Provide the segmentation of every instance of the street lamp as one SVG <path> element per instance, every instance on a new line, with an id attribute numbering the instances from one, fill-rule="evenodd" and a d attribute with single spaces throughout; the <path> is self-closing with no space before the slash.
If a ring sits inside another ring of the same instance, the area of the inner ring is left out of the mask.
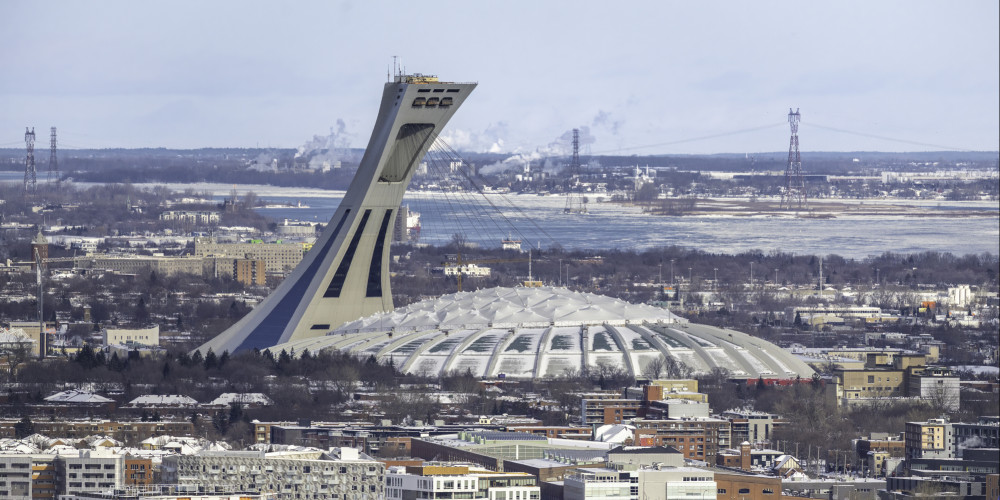
<path id="1" fill-rule="evenodd" d="M 778 273 L 779 269 L 777 268 L 775 268 L 775 279 L 774 284 L 775 282 L 775 288 L 779 287 L 778 286 Z"/>
<path id="2" fill-rule="evenodd" d="M 753 286 L 753 262 L 750 262 L 750 287 L 752 290 Z"/>
<path id="3" fill-rule="evenodd" d="M 674 282 L 674 265 L 675 259 L 671 259 L 670 261 L 671 265 L 670 271 L 671 283 L 673 286 Z"/>
<path id="4" fill-rule="evenodd" d="M 717 274 L 718 268 L 713 268 L 714 272 L 713 291 L 717 291 L 717 280 L 718 282 Z"/>

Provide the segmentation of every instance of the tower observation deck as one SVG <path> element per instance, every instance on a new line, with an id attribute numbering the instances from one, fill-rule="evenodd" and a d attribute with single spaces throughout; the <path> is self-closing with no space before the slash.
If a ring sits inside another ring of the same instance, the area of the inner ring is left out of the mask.
<path id="1" fill-rule="evenodd" d="M 314 245 L 287 279 L 250 313 L 228 329 L 198 348 L 203 353 L 211 349 L 218 353 L 270 347 L 280 343 L 324 335 L 333 328 L 368 315 L 393 309 L 388 270 L 390 241 L 397 212 L 415 169 L 441 130 L 476 86 L 472 83 L 442 82 L 436 76 L 397 73 L 384 87 L 379 111 L 370 140 L 355 176 L 337 210 Z"/>

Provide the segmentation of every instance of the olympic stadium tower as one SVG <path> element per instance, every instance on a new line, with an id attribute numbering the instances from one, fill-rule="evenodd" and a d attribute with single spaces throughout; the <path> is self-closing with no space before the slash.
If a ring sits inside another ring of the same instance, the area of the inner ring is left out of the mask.
<path id="1" fill-rule="evenodd" d="M 312 248 L 292 273 L 278 288 L 241 320 L 202 346 L 197 350 L 234 353 L 253 348 L 264 349 L 278 344 L 324 335 L 342 324 L 373 314 L 393 310 L 388 271 L 390 241 L 395 217 L 416 165 L 420 162 L 438 134 L 476 86 L 472 83 L 441 82 L 434 76 L 397 74 L 384 87 L 379 113 L 368 145 L 357 173 L 336 212 Z"/>

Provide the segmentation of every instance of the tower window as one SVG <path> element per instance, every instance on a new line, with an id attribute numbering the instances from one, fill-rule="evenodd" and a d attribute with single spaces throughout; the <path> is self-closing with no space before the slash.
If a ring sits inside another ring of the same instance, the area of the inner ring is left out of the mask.
<path id="1" fill-rule="evenodd" d="M 432 135 L 435 125 L 428 123 L 409 123 L 401 126 L 395 141 L 392 146 L 392 150 L 379 176 L 379 182 L 400 182 L 406 179 L 412 167 L 419 159 Z M 437 100 L 437 97 L 430 100 Z"/>

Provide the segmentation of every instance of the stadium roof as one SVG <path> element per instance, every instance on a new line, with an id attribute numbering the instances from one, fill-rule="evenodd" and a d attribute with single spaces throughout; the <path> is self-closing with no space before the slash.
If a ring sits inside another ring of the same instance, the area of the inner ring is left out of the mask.
<path id="1" fill-rule="evenodd" d="M 645 376 L 659 364 L 686 367 L 691 374 L 711 372 L 714 368 L 725 368 L 733 378 L 788 378 L 812 376 L 813 370 L 785 350 L 763 340 L 739 332 L 690 323 L 664 309 L 648 305 L 634 304 L 610 297 L 552 287 L 531 288 L 494 288 L 448 295 L 349 322 L 323 336 L 280 344 L 269 349 L 274 353 L 284 350 L 294 353 L 335 349 L 394 363 L 401 371 L 419 375 L 437 376 L 454 372 L 469 372 L 478 377 L 545 378 L 610 369 L 623 370 L 634 376 Z"/>

